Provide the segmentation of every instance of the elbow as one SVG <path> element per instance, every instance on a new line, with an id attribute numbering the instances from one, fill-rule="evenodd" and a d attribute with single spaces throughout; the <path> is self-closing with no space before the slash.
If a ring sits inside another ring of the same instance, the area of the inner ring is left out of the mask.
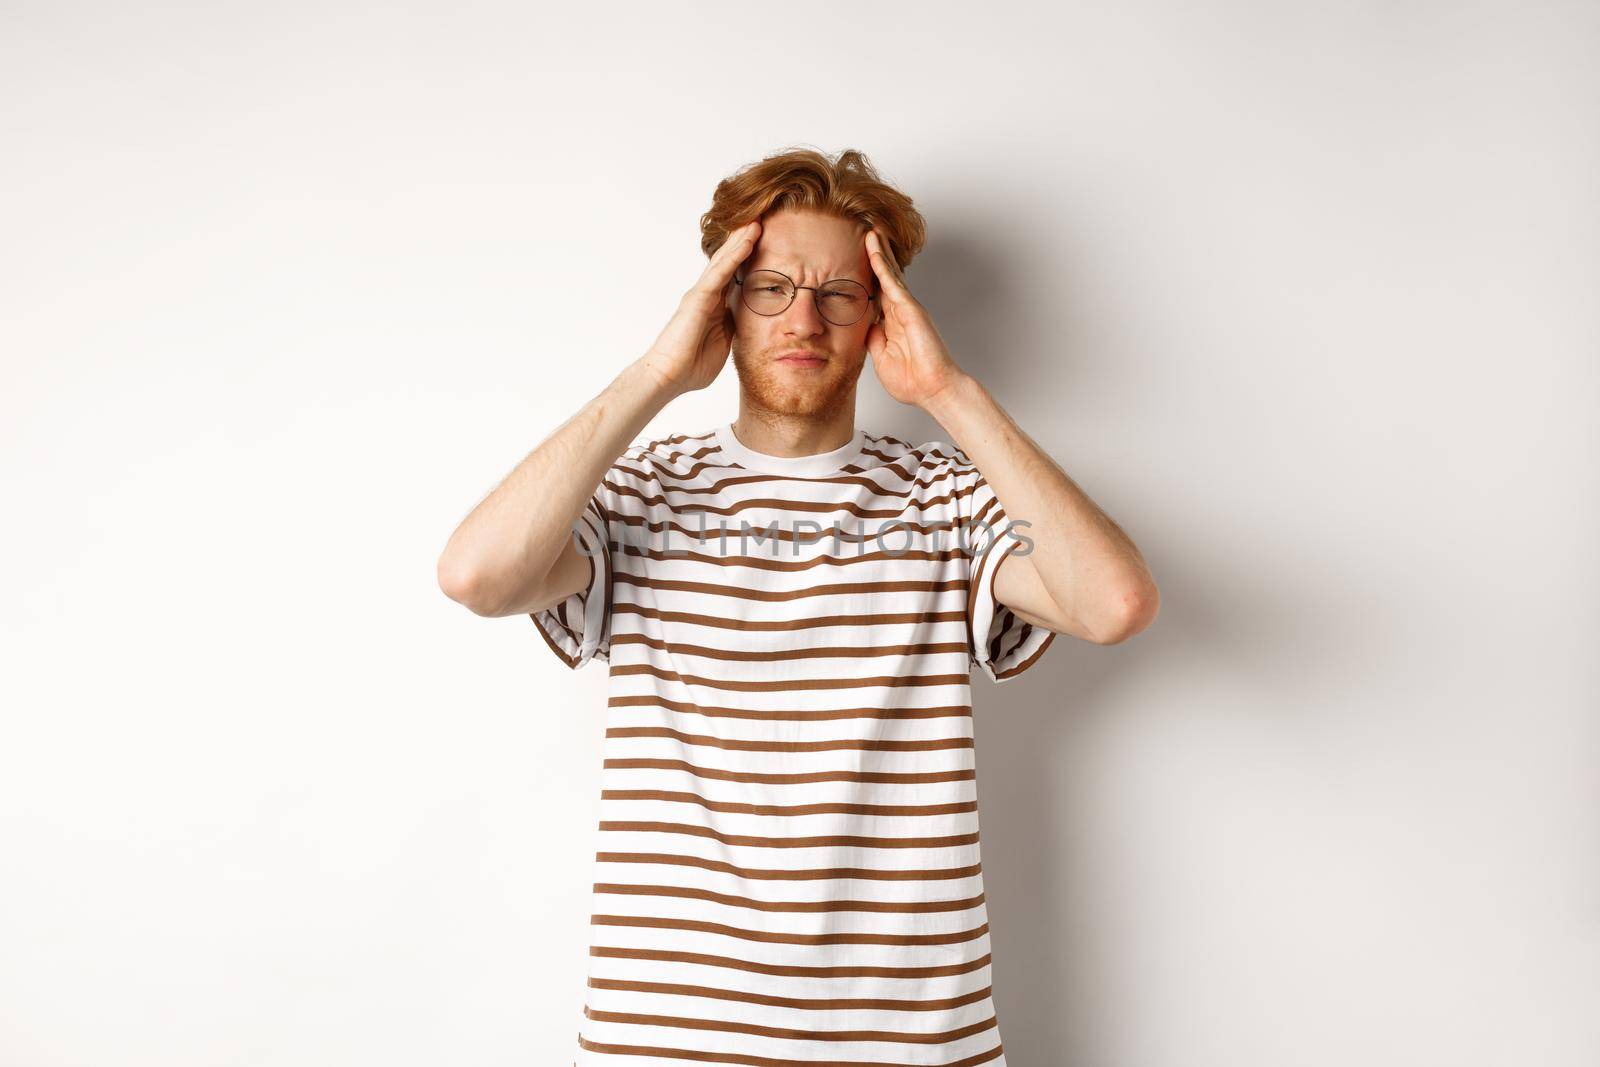
<path id="1" fill-rule="evenodd" d="M 1160 601 L 1159 591 L 1152 580 L 1124 587 L 1112 598 L 1101 626 L 1096 629 L 1096 643 L 1103 645 L 1118 645 L 1151 626 L 1159 611 Z"/>
<path id="2" fill-rule="evenodd" d="M 500 607 L 491 595 L 492 591 L 490 583 L 486 581 L 481 569 L 454 555 L 447 549 L 440 557 L 436 566 L 436 576 L 441 591 L 451 600 L 467 608 L 479 617 L 496 617 L 500 612 Z"/>

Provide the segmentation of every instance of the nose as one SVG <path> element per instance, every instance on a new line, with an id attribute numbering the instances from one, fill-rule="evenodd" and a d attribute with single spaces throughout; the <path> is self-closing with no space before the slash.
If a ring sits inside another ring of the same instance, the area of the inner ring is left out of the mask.
<path id="1" fill-rule="evenodd" d="M 798 288 L 794 299 L 782 315 L 782 324 L 786 334 L 804 337 L 821 335 L 826 329 L 826 320 L 822 318 L 817 304 L 815 291 L 810 288 Z"/>

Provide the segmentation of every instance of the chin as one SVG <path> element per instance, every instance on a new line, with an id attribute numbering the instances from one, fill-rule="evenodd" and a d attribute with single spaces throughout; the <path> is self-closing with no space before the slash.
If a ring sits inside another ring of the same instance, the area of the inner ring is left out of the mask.
<path id="1" fill-rule="evenodd" d="M 809 414 L 829 409 L 831 402 L 841 390 L 843 384 L 837 380 L 817 381 L 803 384 L 785 380 L 785 372 L 780 368 L 767 367 L 755 373 L 739 375 L 745 396 L 757 406 L 773 412 L 794 415 Z"/>
<path id="2" fill-rule="evenodd" d="M 781 415 L 808 417 L 831 412 L 836 408 L 836 391 L 818 389 L 801 392 L 784 388 L 765 388 L 758 387 L 745 389 L 747 400 L 757 409 Z"/>
<path id="3" fill-rule="evenodd" d="M 808 387 L 798 387 L 785 370 L 774 363 L 764 349 L 759 361 L 754 367 L 743 353 L 743 346 L 735 344 L 731 355 L 744 398 L 756 408 L 776 414 L 804 417 L 830 415 L 847 401 L 864 366 L 864 359 L 854 362 L 830 350 L 823 350 L 828 360 L 828 377 L 810 382 Z"/>

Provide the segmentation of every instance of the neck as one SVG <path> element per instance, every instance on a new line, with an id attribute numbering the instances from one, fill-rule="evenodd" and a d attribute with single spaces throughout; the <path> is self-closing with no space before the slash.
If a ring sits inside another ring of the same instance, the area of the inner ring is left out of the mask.
<path id="1" fill-rule="evenodd" d="M 829 452 L 842 447 L 853 439 L 856 429 L 853 409 L 846 408 L 833 415 L 809 415 L 757 412 L 741 400 L 739 416 L 732 424 L 735 435 L 748 449 L 769 455 L 783 457 L 800 457 Z"/>

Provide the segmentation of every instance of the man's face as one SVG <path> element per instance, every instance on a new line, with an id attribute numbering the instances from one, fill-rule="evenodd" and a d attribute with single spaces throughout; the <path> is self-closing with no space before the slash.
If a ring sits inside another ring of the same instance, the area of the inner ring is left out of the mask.
<path id="1" fill-rule="evenodd" d="M 774 316 L 757 315 L 744 304 L 739 286 L 732 287 L 735 325 L 731 354 L 746 399 L 754 409 L 789 415 L 828 415 L 853 402 L 853 391 L 866 359 L 866 336 L 878 313 L 878 301 L 872 301 L 860 319 L 850 326 L 837 326 L 820 316 L 813 289 L 799 289 L 788 309 Z M 806 211 L 788 209 L 765 216 L 757 246 L 735 275 L 742 280 L 753 270 L 776 270 L 788 276 L 795 285 L 819 287 L 826 281 L 852 279 L 876 294 L 877 288 L 864 243 L 865 227 L 850 221 Z M 786 359 L 797 352 L 822 358 L 820 363 Z"/>

